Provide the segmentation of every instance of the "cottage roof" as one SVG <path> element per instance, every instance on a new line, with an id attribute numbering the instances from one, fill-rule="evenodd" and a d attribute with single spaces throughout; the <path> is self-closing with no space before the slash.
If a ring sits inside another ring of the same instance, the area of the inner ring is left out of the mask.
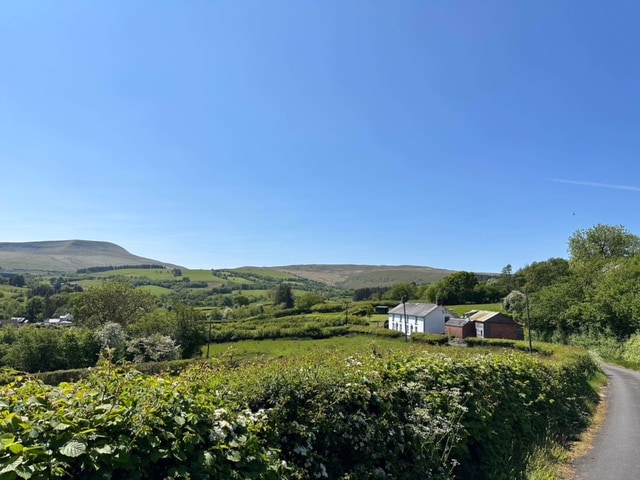
<path id="1" fill-rule="evenodd" d="M 404 306 L 402 303 L 390 310 L 389 311 L 390 314 L 400 314 L 404 315 L 406 306 L 406 316 L 426 317 L 430 313 L 439 307 L 435 304 L 419 303 L 411 303 L 407 302 Z"/>

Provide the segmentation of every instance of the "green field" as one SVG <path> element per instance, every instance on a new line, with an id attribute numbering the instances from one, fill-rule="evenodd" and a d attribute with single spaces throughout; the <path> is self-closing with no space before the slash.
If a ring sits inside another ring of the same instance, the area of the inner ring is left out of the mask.
<path id="1" fill-rule="evenodd" d="M 146 291 L 154 295 L 160 296 L 165 295 L 171 294 L 173 292 L 171 289 L 159 286 L 153 285 L 144 285 L 136 288 L 138 289 L 136 290 L 141 290 Z"/>
<path id="2" fill-rule="evenodd" d="M 132 268 L 130 269 L 118 269 L 95 273 L 96 274 L 89 274 L 100 278 L 109 278 L 118 276 L 127 277 L 132 277 L 147 278 L 153 281 L 168 281 L 176 279 L 171 270 L 165 269 L 142 269 Z"/>
<path id="3" fill-rule="evenodd" d="M 252 267 L 245 267 L 231 270 L 233 272 L 237 272 L 241 274 L 256 275 L 278 280 L 296 279 L 297 277 L 285 272 L 268 268 Z"/>
<path id="4" fill-rule="evenodd" d="M 209 358 L 215 358 L 224 356 L 236 359 L 263 358 L 267 359 L 276 358 L 285 358 L 303 355 L 313 352 L 325 351 L 329 353 L 332 351 L 351 352 L 355 354 L 359 352 L 370 352 L 387 353 L 393 350 L 404 349 L 414 349 L 423 350 L 427 348 L 431 351 L 439 350 L 444 347 L 438 347 L 406 343 L 404 338 L 395 338 L 375 337 L 363 335 L 352 335 L 313 340 L 294 339 L 261 340 L 255 341 L 251 340 L 219 344 L 209 344 Z M 207 350 L 206 344 L 202 349 L 202 355 L 206 358 Z"/>
<path id="5" fill-rule="evenodd" d="M 446 308 L 460 316 L 472 310 L 484 310 L 500 312 L 502 309 L 502 303 L 493 303 L 491 304 L 486 304 L 460 305 L 446 306 Z"/>
<path id="6" fill-rule="evenodd" d="M 189 270 L 185 269 L 181 271 L 184 277 L 188 277 L 192 281 L 204 281 L 212 283 L 223 283 L 224 280 L 214 275 L 211 270 L 207 269 L 199 269 Z"/>
<path id="7" fill-rule="evenodd" d="M 9 296 L 13 294 L 19 294 L 23 293 L 27 291 L 27 287 L 17 287 L 6 284 L 0 284 L 0 292 L 4 292 L 5 296 Z"/>

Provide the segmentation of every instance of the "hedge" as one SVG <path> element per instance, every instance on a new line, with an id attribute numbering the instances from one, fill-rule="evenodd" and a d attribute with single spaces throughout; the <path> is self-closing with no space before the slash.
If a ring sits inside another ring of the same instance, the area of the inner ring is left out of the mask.
<path id="1" fill-rule="evenodd" d="M 52 387 L 31 379 L 20 378 L 0 390 L 0 478 L 184 478 L 309 479 L 316 478 L 369 479 L 472 479 L 521 477 L 527 456 L 545 440 L 569 438 L 587 423 L 591 406 L 597 397 L 588 382 L 597 367 L 586 352 L 565 347 L 549 359 L 515 351 L 496 354 L 469 355 L 470 350 L 452 349 L 456 357 L 401 351 L 386 356 L 327 352 L 267 363 L 243 364 L 240 368 L 196 363 L 176 377 L 151 376 L 103 364 L 80 382 Z"/>

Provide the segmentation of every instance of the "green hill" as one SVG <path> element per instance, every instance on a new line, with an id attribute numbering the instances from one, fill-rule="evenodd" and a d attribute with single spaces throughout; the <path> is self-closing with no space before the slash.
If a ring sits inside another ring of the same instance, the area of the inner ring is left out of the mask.
<path id="1" fill-rule="evenodd" d="M 84 268 L 107 266 L 114 266 L 156 264 L 171 267 L 176 266 L 165 262 L 134 255 L 118 245 L 109 242 L 78 240 L 65 240 L 61 241 L 15 242 L 0 242 L 0 271 L 71 272 Z"/>
<path id="2" fill-rule="evenodd" d="M 274 269 L 335 287 L 346 289 L 351 289 L 378 286 L 389 286 L 399 283 L 411 283 L 424 284 L 438 281 L 456 271 L 450 270 L 417 266 L 386 266 L 352 265 L 294 265 L 278 267 L 273 267 Z"/>

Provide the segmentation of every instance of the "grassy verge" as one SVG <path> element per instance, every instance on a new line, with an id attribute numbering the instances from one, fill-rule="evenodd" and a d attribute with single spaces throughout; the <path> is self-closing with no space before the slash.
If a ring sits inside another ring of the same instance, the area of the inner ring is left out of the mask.
<path id="1" fill-rule="evenodd" d="M 605 418 L 606 404 L 602 398 L 602 392 L 607 384 L 607 377 L 601 372 L 591 378 L 590 384 L 595 391 L 600 392 L 600 402 L 590 404 L 591 422 L 588 428 L 582 431 L 574 441 L 565 443 L 549 440 L 543 445 L 535 450 L 528 459 L 525 479 L 530 480 L 574 480 L 575 476 L 571 466 L 576 459 L 585 455 L 593 447 L 593 441 Z"/>

